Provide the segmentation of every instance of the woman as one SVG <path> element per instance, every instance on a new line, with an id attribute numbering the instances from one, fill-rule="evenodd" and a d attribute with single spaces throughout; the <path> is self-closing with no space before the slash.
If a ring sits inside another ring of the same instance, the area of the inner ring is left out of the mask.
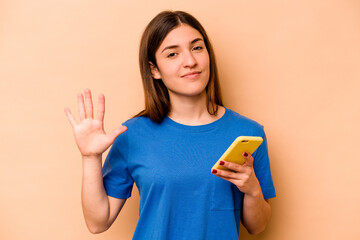
<path id="1" fill-rule="evenodd" d="M 184 12 L 165 11 L 157 15 L 148 25 L 143 34 L 140 46 L 140 67 L 145 94 L 145 109 L 108 135 L 103 131 L 104 105 L 104 96 L 100 94 L 98 115 L 94 119 L 90 89 L 85 90 L 85 101 L 82 94 L 78 95 L 80 123 L 75 121 L 69 109 L 64 110 L 73 127 L 77 145 L 82 155 L 83 167 L 82 203 L 86 225 L 92 233 L 103 232 L 109 228 L 121 210 L 126 200 L 131 194 L 133 184 L 136 183 L 140 196 L 140 215 L 133 239 L 238 239 L 240 219 L 250 233 L 255 234 L 263 231 L 270 217 L 271 209 L 267 199 L 275 197 L 275 192 L 271 176 L 265 134 L 261 125 L 222 106 L 221 96 L 213 50 L 205 31 L 198 21 L 192 16 Z M 220 164 L 231 170 L 210 170 L 213 165 L 235 138 L 242 135 L 249 136 L 261 136 L 265 140 L 252 156 L 247 153 L 242 154 L 247 161 L 242 165 L 223 161 Z M 102 153 L 112 145 L 112 147 L 102 168 Z"/>

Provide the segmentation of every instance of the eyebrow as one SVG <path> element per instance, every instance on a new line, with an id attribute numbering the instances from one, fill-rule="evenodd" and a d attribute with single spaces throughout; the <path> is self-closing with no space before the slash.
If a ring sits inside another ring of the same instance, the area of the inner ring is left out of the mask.
<path id="1" fill-rule="evenodd" d="M 165 50 L 177 48 L 180 46 L 178 45 L 171 45 L 166 47 L 161 51 L 164 52 Z M 205 41 L 201 38 L 197 38 L 193 40 L 192 40 L 190 44 L 192 45 L 193 44 L 199 41 Z"/>

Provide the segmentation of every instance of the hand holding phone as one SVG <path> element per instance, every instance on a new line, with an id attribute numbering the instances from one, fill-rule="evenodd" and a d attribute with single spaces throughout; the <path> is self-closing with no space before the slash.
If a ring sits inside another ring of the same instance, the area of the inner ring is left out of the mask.
<path id="1" fill-rule="evenodd" d="M 245 158 L 241 155 L 245 152 L 249 154 L 253 154 L 258 147 L 260 146 L 263 141 L 264 140 L 260 137 L 248 136 L 238 136 L 234 141 L 228 148 L 215 164 L 212 168 L 213 169 L 224 169 L 226 170 L 227 168 L 220 165 L 219 164 L 220 161 L 223 160 L 240 164 L 242 164 L 245 162 Z"/>

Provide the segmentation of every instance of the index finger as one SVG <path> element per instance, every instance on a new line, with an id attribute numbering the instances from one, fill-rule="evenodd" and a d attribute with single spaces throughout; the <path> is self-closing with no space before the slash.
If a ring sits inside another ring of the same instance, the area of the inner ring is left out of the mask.
<path id="1" fill-rule="evenodd" d="M 240 164 L 236 163 L 223 160 L 221 160 L 219 164 L 221 166 L 225 167 L 230 170 L 236 172 L 243 172 L 244 170 L 244 166 Z"/>
<path id="2" fill-rule="evenodd" d="M 242 154 L 245 160 L 245 163 L 244 164 L 248 166 L 253 166 L 254 159 L 253 159 L 252 155 L 246 152 L 245 152 Z"/>
<path id="3" fill-rule="evenodd" d="M 85 109 L 84 101 L 83 96 L 82 92 L 81 94 L 80 92 L 77 96 L 78 102 L 78 109 L 80 117 L 80 121 L 81 121 L 86 118 Z"/>

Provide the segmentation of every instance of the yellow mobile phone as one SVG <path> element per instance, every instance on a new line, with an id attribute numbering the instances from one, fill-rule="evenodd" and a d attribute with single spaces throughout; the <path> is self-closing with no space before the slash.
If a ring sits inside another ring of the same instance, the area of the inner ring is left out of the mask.
<path id="1" fill-rule="evenodd" d="M 262 137 L 246 136 L 238 136 L 233 142 L 219 159 L 212 168 L 213 169 L 224 169 L 226 170 L 227 168 L 220 165 L 219 164 L 220 160 L 226 160 L 224 161 L 234 162 L 239 164 L 243 164 L 245 162 L 245 158 L 242 156 L 243 152 L 248 152 L 246 153 L 252 154 L 260 145 L 263 141 Z"/>

